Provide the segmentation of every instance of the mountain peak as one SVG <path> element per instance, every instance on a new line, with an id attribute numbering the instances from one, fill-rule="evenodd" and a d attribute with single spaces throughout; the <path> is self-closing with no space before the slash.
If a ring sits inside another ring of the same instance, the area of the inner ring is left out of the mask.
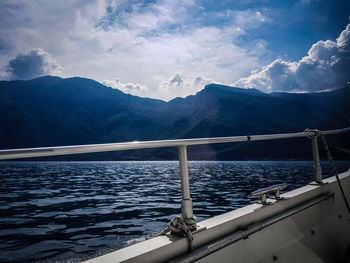
<path id="1" fill-rule="evenodd" d="M 245 94 L 254 95 L 268 95 L 256 89 L 247 89 L 230 86 L 223 85 L 219 84 L 212 83 L 205 86 L 204 90 L 208 91 L 217 92 L 224 91 L 229 92 L 233 92 Z"/>
<path id="2" fill-rule="evenodd" d="M 46 76 L 42 76 L 29 80 L 30 81 L 40 81 L 55 80 L 62 80 L 62 78 L 57 76 L 49 75 L 44 75 Z"/>

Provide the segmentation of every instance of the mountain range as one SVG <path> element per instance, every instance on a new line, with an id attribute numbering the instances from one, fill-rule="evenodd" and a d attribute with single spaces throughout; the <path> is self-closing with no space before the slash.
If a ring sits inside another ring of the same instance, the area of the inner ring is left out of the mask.
<path id="1" fill-rule="evenodd" d="M 64 79 L 52 76 L 47 76 L 25 81 L 0 81 L 0 149 L 70 145 L 149 140 L 264 134 L 302 131 L 306 128 L 333 129 L 350 126 L 350 87 L 327 92 L 298 94 L 294 93 L 264 93 L 255 89 L 245 89 L 215 84 L 210 84 L 195 95 L 184 98 L 176 98 L 168 102 L 154 99 L 137 97 L 103 85 L 93 80 L 77 77 Z M 308 138 L 299 139 L 198 146 L 189 147 L 189 158 L 194 159 L 226 160 L 247 159 L 311 159 L 311 143 Z M 77 156 L 57 157 L 51 159 L 117 160 L 142 159 L 150 160 L 167 159 L 176 159 L 177 155 L 176 149 L 160 149 L 92 154 L 86 154 Z M 330 136 L 329 141 L 332 149 L 338 147 L 350 149 L 350 135 Z M 342 158 L 348 157 L 334 149 L 334 154 Z"/>

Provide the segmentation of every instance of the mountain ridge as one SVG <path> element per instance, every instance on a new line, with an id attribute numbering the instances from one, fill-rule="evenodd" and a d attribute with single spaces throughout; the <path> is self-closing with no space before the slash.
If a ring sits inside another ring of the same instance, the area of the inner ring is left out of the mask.
<path id="1" fill-rule="evenodd" d="M 91 79 L 75 77 L 66 79 L 51 76 L 25 81 L 0 81 L 0 115 L 0 149 L 100 143 L 132 141 L 227 136 L 275 133 L 301 131 L 307 128 L 331 129 L 344 127 L 350 125 L 347 121 L 350 117 L 350 88 L 323 93 L 293 94 L 267 94 L 255 89 L 243 89 L 217 84 L 209 84 L 196 94 L 183 98 L 176 98 L 168 102 L 130 95 L 103 85 Z M 248 158 L 249 151 L 253 151 L 253 158 L 296 158 L 297 152 L 305 150 L 287 143 L 290 153 L 284 149 L 269 151 L 268 147 L 258 144 L 258 151 L 252 150 L 250 145 L 243 144 L 229 145 L 214 145 L 190 149 L 190 155 L 195 159 L 235 159 Z M 91 155 L 83 158 L 108 160 L 121 159 L 176 159 L 176 150 L 172 149 L 163 151 L 155 149 L 121 153 L 117 152 Z M 347 139 L 345 148 L 350 144 Z M 311 150 L 306 148 L 305 153 Z"/>

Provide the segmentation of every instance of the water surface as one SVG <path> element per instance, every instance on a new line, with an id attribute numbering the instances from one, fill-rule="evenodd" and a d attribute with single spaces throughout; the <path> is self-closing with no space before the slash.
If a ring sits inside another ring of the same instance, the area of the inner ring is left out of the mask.
<path id="1" fill-rule="evenodd" d="M 152 237 L 164 229 L 173 217 L 180 214 L 181 190 L 178 162 L 163 162 L 0 162 L 0 262 L 7 262 L 79 262 Z M 313 171 L 312 162 L 189 162 L 190 182 L 195 214 L 199 221 L 238 208 L 255 201 L 248 197 L 249 193 L 259 188 L 279 183 L 287 183 L 290 190 L 313 181 Z M 338 171 L 350 169 L 350 162 L 337 163 Z M 323 164 L 324 177 L 330 176 L 330 169 Z"/>

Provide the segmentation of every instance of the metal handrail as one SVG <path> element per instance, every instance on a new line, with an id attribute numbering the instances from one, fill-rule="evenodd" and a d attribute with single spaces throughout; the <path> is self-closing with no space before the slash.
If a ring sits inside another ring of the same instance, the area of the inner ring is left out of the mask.
<path id="1" fill-rule="evenodd" d="M 315 181 L 322 184 L 322 174 L 318 152 L 317 139 L 321 134 L 326 135 L 336 134 L 350 132 L 350 127 L 341 129 L 325 131 L 313 130 L 305 130 L 304 132 L 280 134 L 258 135 L 208 138 L 182 139 L 151 141 L 138 141 L 119 143 L 66 146 L 17 149 L 0 150 L 0 160 L 36 157 L 76 154 L 100 152 L 153 148 L 170 147 L 178 147 L 181 179 L 182 195 L 181 209 L 183 218 L 186 224 L 191 225 L 192 230 L 194 222 L 194 230 L 195 228 L 195 217 L 193 214 L 192 200 L 190 196 L 189 178 L 188 173 L 187 146 L 196 145 L 226 143 L 269 140 L 304 137 L 308 137 L 312 139 L 312 145 L 314 164 Z"/>
<path id="2" fill-rule="evenodd" d="M 252 141 L 256 141 L 305 137 L 311 137 L 317 135 L 315 130 L 295 133 L 260 135 L 237 136 L 227 137 L 202 138 L 166 140 L 148 141 L 137 141 L 118 143 L 97 144 L 65 146 L 46 147 L 0 150 L 0 160 L 37 157 L 77 154 L 103 152 L 111 151 L 130 150 L 152 148 L 172 147 L 196 145 L 226 143 Z M 350 127 L 341 129 L 325 131 L 321 132 L 325 135 L 336 134 L 341 133 L 350 132 Z"/>

